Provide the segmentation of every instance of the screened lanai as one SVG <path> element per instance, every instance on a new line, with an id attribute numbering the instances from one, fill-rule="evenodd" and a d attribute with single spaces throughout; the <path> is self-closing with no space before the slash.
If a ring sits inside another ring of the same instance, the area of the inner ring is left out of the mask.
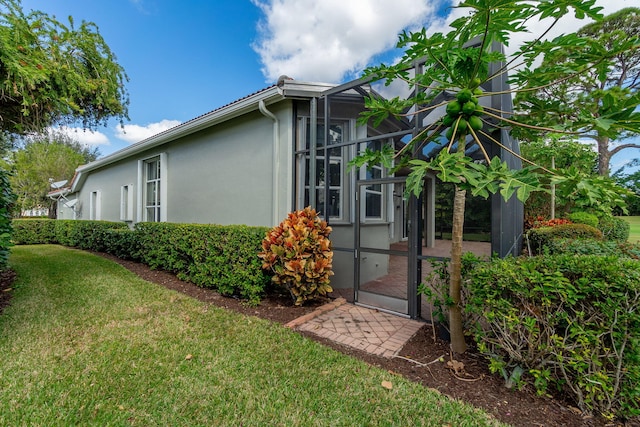
<path id="1" fill-rule="evenodd" d="M 294 205 L 298 208 L 311 205 L 326 219 L 333 230 L 331 236 L 334 252 L 334 273 L 332 285 L 336 292 L 357 304 L 413 318 L 425 317 L 430 308 L 419 297 L 418 286 L 431 267 L 430 260 L 446 260 L 450 254 L 450 242 L 443 231 L 445 186 L 434 176 L 426 175 L 421 197 L 405 195 L 406 169 L 389 169 L 379 165 L 349 167 L 348 162 L 364 150 L 381 150 L 384 145 L 391 145 L 397 150 L 401 149 L 427 125 L 442 115 L 439 110 L 411 114 L 421 109 L 415 107 L 400 118 L 388 118 L 376 126 L 360 123 L 357 119 L 364 108 L 365 96 L 408 96 L 414 88 L 403 85 L 391 86 L 369 79 L 361 79 L 329 89 L 321 96 L 299 106 L 296 116 L 295 183 Z M 514 198 L 506 202 L 497 194 L 486 200 L 479 201 L 468 211 L 479 218 L 479 225 L 487 232 L 484 241 L 465 241 L 462 249 L 481 256 L 519 254 L 523 230 L 523 205 Z M 510 114 L 512 110 L 511 98 L 507 91 L 506 73 L 496 73 L 501 64 L 494 64 L 488 72 L 495 77 L 481 85 L 487 95 L 480 99 L 481 104 Z M 483 140 L 482 144 L 490 156 L 499 156 L 513 168 L 521 168 L 520 160 L 510 152 L 519 153 L 518 143 L 494 120 L 492 134 L 506 149 L 489 140 Z M 441 141 L 416 146 L 412 157 L 428 160 L 446 146 L 444 136 Z M 466 155 L 483 162 L 477 147 L 471 146 Z M 451 99 L 455 95 L 443 92 L 438 94 L 434 102 Z M 417 60 L 411 73 L 424 64 Z M 501 49 L 500 45 L 494 44 L 493 49 Z"/>

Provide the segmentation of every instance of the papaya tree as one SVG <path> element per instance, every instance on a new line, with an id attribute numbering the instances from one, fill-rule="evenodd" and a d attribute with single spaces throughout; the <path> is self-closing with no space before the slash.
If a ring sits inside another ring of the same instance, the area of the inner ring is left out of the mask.
<path id="1" fill-rule="evenodd" d="M 563 16 L 571 13 L 577 18 L 599 20 L 601 16 L 594 0 L 467 0 L 458 5 L 466 11 L 450 24 L 451 32 L 431 34 L 426 30 L 400 33 L 397 47 L 404 50 L 402 58 L 393 65 L 382 64 L 365 70 L 365 78 L 384 81 L 388 85 L 400 79 L 414 89 L 408 97 L 383 98 L 372 94 L 366 100 L 367 110 L 361 115 L 361 122 L 372 121 L 374 126 L 391 115 L 399 118 L 421 113 L 432 117 L 403 148 L 363 153 L 351 162 L 356 166 L 382 164 L 386 166 L 394 164 L 411 168 L 406 183 L 407 192 L 420 196 L 426 173 L 435 173 L 441 181 L 455 184 L 449 292 L 449 322 L 452 350 L 459 353 L 466 350 L 462 322 L 461 288 L 462 284 L 461 266 L 465 200 L 467 192 L 487 198 L 498 193 L 506 200 L 514 196 L 524 202 L 532 192 L 544 190 L 543 175 L 551 175 L 554 182 L 560 184 L 567 181 L 561 173 L 526 163 L 523 168 L 512 168 L 500 158 L 490 156 L 481 140 L 489 141 L 508 150 L 495 136 L 497 130 L 523 126 L 551 132 L 564 132 L 560 127 L 547 127 L 542 124 L 519 124 L 510 118 L 510 113 L 482 102 L 482 98 L 501 94 L 488 91 L 493 79 L 503 79 L 508 73 L 517 76 L 509 92 L 516 93 L 524 87 L 531 91 L 537 88 L 529 86 L 525 77 L 535 66 L 537 59 L 554 50 L 569 50 L 582 43 L 589 43 L 591 48 L 578 50 L 571 61 L 564 64 L 565 74 L 550 73 L 546 81 L 542 72 L 537 76 L 540 87 L 583 72 L 613 54 L 596 40 L 586 40 L 574 34 L 561 35 L 550 41 L 542 41 L 549 29 L 557 24 Z M 549 28 L 525 42 L 508 55 L 495 45 L 509 45 L 516 34 L 522 37 L 529 35 L 529 23 L 540 19 L 549 22 Z M 439 144 L 440 152 L 428 158 L 412 156 L 428 143 Z M 467 153 L 472 145 L 482 153 L 482 161 L 473 160 Z M 414 73 L 408 71 L 418 61 L 425 64 Z M 606 188 L 601 197 L 610 197 Z M 575 182 L 575 174 L 568 179 Z"/>

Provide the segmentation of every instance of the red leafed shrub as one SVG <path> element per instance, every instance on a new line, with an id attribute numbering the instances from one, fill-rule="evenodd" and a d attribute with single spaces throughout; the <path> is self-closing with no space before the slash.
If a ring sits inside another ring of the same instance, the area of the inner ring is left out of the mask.
<path id="1" fill-rule="evenodd" d="M 563 218 L 546 219 L 541 216 L 539 216 L 534 219 L 529 219 L 528 221 L 530 224 L 530 228 L 552 227 L 560 225 L 569 224 L 573 223 L 571 220 Z"/>
<path id="2" fill-rule="evenodd" d="M 325 295 L 332 291 L 329 278 L 333 274 L 332 269 L 333 252 L 328 238 L 331 229 L 324 220 L 320 219 L 314 209 L 308 207 L 304 209 L 290 213 L 282 223 L 268 231 L 262 243 L 263 252 L 258 255 L 263 261 L 263 269 L 272 271 L 274 274 L 272 278 L 273 282 L 288 289 L 297 305 L 301 305 L 306 301 Z"/>

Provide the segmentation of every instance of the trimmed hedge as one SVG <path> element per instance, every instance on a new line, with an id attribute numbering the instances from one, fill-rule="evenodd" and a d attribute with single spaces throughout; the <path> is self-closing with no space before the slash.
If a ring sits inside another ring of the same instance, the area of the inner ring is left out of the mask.
<path id="1" fill-rule="evenodd" d="M 224 295 L 244 298 L 251 304 L 257 304 L 270 282 L 270 277 L 261 268 L 262 262 L 258 257 L 262 241 L 269 228 L 264 227 L 252 227 L 240 225 L 227 226 L 213 225 L 161 223 L 138 223 L 132 231 L 122 222 L 35 219 L 14 221 L 15 232 L 13 240 L 16 244 L 56 244 L 109 253 L 120 258 L 142 262 L 154 269 L 160 269 L 174 273 L 181 279 L 189 281 L 199 286 L 214 289 Z"/>
<path id="2" fill-rule="evenodd" d="M 127 224 L 120 222 L 97 221 L 81 220 L 54 220 L 54 226 L 56 239 L 59 244 L 66 246 L 75 247 L 85 250 L 92 250 L 100 252 L 106 252 L 108 235 L 109 230 L 116 229 L 124 229 L 128 228 Z"/>
<path id="3" fill-rule="evenodd" d="M 640 244 L 634 244 L 626 242 L 620 242 L 604 240 L 590 239 L 556 239 L 547 246 L 549 255 L 554 254 L 596 255 L 603 256 L 614 256 L 630 258 L 640 260 Z"/>
<path id="4" fill-rule="evenodd" d="M 14 244 L 19 245 L 45 244 L 58 243 L 55 232 L 55 221 L 48 219 L 37 218 L 39 219 L 13 219 L 13 233 L 12 240 Z"/>
<path id="5" fill-rule="evenodd" d="M 584 224 L 562 224 L 551 227 L 532 228 L 527 235 L 527 239 L 532 255 L 541 254 L 548 250 L 554 240 L 561 239 L 576 239 L 587 238 L 601 240 L 603 237 L 602 232 L 594 227 Z"/>
<path id="6" fill-rule="evenodd" d="M 578 212 L 573 212 L 568 215 L 568 218 L 571 222 L 589 225 L 596 228 L 598 227 L 599 220 L 596 215 L 581 211 L 576 211 Z"/>
<path id="7" fill-rule="evenodd" d="M 215 289 L 224 295 L 230 296 L 235 295 L 247 300 L 251 304 L 257 304 L 270 282 L 270 277 L 262 271 L 262 261 L 257 256 L 261 249 L 262 240 L 269 228 L 264 227 L 252 227 L 240 225 L 227 226 L 190 224 L 140 223 L 136 225 L 139 246 L 144 249 L 141 253 L 141 261 L 153 268 L 160 268 L 175 273 L 180 279 L 189 281 L 202 287 Z"/>
<path id="8" fill-rule="evenodd" d="M 501 372 L 507 380 L 516 385 L 530 382 L 541 395 L 557 390 L 572 397 L 580 409 L 594 411 L 608 417 L 631 418 L 640 416 L 640 300 L 640 261 L 612 256 L 579 256 L 566 254 L 560 255 L 498 260 L 478 264 L 467 276 L 467 285 L 470 296 L 467 308 L 477 319 L 475 338 L 479 348 L 490 360 L 493 372 Z"/>
<path id="9" fill-rule="evenodd" d="M 607 216 L 599 219 L 598 228 L 602 233 L 605 240 L 620 242 L 625 242 L 628 240 L 630 231 L 630 224 L 621 217 Z"/>

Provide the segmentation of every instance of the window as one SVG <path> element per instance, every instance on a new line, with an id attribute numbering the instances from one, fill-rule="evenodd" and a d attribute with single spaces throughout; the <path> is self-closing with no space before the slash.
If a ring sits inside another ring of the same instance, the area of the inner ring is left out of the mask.
<path id="1" fill-rule="evenodd" d="M 94 191 L 90 193 L 89 220 L 101 220 L 101 196 L 100 191 Z"/>
<path id="2" fill-rule="evenodd" d="M 344 146 L 324 149 L 325 127 L 323 123 L 317 123 L 316 134 L 315 171 L 312 170 L 311 164 L 312 160 L 311 127 L 309 118 L 303 118 L 300 123 L 299 149 L 304 152 L 299 158 L 298 170 L 300 179 L 304 179 L 304 186 L 299 186 L 298 208 L 313 205 L 321 216 L 325 217 L 325 207 L 329 218 L 334 219 L 347 219 L 345 193 L 345 179 L 348 148 Z M 329 127 L 328 146 L 339 145 L 349 140 L 349 121 L 332 121 Z M 311 191 L 315 191 L 314 197 L 315 203 L 311 196 Z M 310 177 L 313 172 L 316 177 Z"/>
<path id="3" fill-rule="evenodd" d="M 389 184 L 370 184 L 362 187 L 362 210 L 365 220 L 385 220 L 385 202 L 386 190 Z M 369 180 L 380 179 L 386 176 L 382 165 L 377 164 L 370 167 L 363 166 L 360 171 L 360 180 Z M 360 149 L 362 153 L 366 149 L 373 151 L 380 151 L 384 145 L 384 141 L 380 140 L 376 140 L 360 144 Z"/>
<path id="4" fill-rule="evenodd" d="M 123 221 L 133 221 L 133 184 L 128 184 L 121 187 L 121 195 L 120 218 Z"/>
<path id="5" fill-rule="evenodd" d="M 138 208 L 137 221 L 155 222 L 166 221 L 167 215 L 167 181 L 166 154 L 163 153 L 158 156 L 139 161 L 138 166 Z"/>
<path id="6" fill-rule="evenodd" d="M 145 221 L 154 222 L 160 222 L 161 193 L 161 174 L 160 159 L 156 158 L 145 162 Z"/>

